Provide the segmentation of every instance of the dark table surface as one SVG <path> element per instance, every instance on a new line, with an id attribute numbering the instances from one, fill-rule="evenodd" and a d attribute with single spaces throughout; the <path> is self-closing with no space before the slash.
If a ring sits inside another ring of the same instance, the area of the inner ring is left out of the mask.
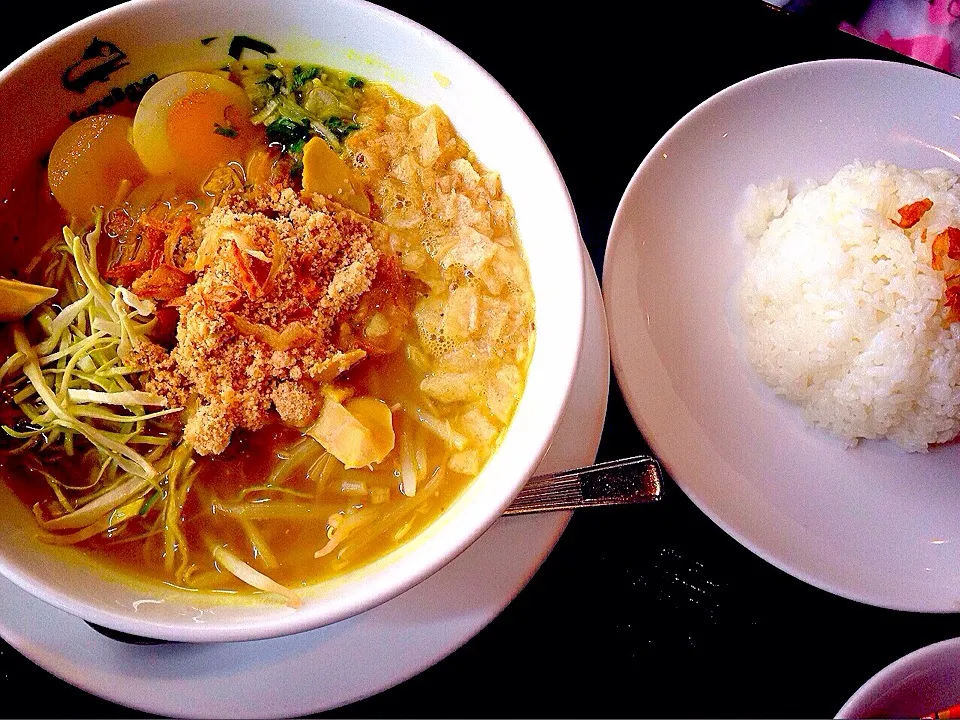
<path id="1" fill-rule="evenodd" d="M 875 608 L 830 595 L 771 566 L 725 534 L 669 478 L 660 504 L 578 511 L 543 566 L 505 611 L 463 647 L 412 679 L 378 695 L 326 713 L 346 717 L 832 717 L 863 682 L 898 657 L 930 643 L 960 635 L 960 615 L 917 614 Z M 511 93 L 539 129 L 565 176 L 594 265 L 600 274 L 606 238 L 618 201 L 633 172 L 655 142 L 682 116 L 717 91 L 756 73 L 796 62 L 839 56 L 913 61 L 836 29 L 835 16 L 789 15 L 760 1 L 625 3 L 596 0 L 588 4 L 383 2 L 453 42 L 487 69 Z M 138 717 L 142 714 L 98 699 L 57 679 L 0 640 L 0 713 L 14 717 Z M 76 0 L 56 6 L 40 3 L 18 4 L 18 18 L 3 39 L 0 64 L 5 64 L 48 35 L 114 2 Z M 647 450 L 613 379 L 599 459 L 611 459 Z"/>

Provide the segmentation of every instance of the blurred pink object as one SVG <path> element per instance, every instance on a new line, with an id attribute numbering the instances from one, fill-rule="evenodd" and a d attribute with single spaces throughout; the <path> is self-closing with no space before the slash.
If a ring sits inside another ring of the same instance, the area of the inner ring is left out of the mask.
<path id="1" fill-rule="evenodd" d="M 927 15 L 930 23 L 936 25 L 949 25 L 958 18 L 951 12 L 957 12 L 953 9 L 956 5 L 955 0 L 932 0 L 929 4 Z"/>
<path id="2" fill-rule="evenodd" d="M 859 36 L 919 61 L 960 76 L 960 52 L 955 52 L 954 47 L 960 47 L 960 0 L 873 0 L 856 21 L 840 23 L 840 29 Z"/>
<path id="3" fill-rule="evenodd" d="M 951 44 L 948 39 L 934 35 L 921 35 L 912 37 L 894 38 L 886 29 L 873 41 L 879 44 L 923 62 L 947 71 L 951 71 Z"/>

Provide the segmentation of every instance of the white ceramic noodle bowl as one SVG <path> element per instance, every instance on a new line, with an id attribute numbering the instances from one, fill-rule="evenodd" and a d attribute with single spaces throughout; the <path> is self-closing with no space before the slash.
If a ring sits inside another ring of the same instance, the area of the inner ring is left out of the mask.
<path id="1" fill-rule="evenodd" d="M 325 65 L 390 83 L 396 90 L 422 104 L 438 103 L 484 165 L 500 172 L 504 188 L 514 203 L 519 233 L 528 257 L 536 301 L 536 346 L 527 382 L 511 426 L 500 447 L 479 476 L 436 522 L 401 548 L 368 566 L 302 590 L 303 606 L 297 610 L 261 598 L 242 601 L 193 593 L 162 585 L 143 588 L 78 560 L 76 553 L 54 551 L 36 541 L 33 515 L 4 488 L 0 492 L 0 571 L 19 586 L 59 608 L 106 627 L 143 636 L 180 641 L 229 641 L 286 635 L 339 621 L 390 599 L 435 572 L 478 538 L 500 515 L 546 453 L 568 398 L 583 334 L 585 291 L 579 227 L 565 184 L 544 142 L 520 108 L 493 78 L 456 47 L 408 19 L 369 3 L 346 0 L 234 0 L 226 13 L 222 3 L 191 0 L 134 0 L 88 18 L 53 36 L 0 72 L 0 114 L 7 130 L 0 141 L 0 187 L 8 187 L 15 169 L 32 160 L 65 124 L 69 114 L 149 75 L 225 64 L 230 37 L 243 34 L 272 44 L 278 57 Z M 62 72 L 78 60 L 94 38 L 111 43 L 126 56 L 107 82 L 93 82 L 82 96 L 62 87 Z"/>

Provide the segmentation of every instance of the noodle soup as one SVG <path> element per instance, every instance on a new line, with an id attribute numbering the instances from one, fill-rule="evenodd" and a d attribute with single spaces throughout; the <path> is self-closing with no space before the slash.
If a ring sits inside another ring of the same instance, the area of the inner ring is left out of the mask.
<path id="1" fill-rule="evenodd" d="M 167 75 L 148 88 L 139 104 L 79 119 L 57 137 L 46 159 L 29 170 L 7 203 L 0 227 L 17 228 L 2 293 L 7 348 L 0 371 L 5 401 L 3 475 L 35 515 L 44 542 L 72 546 L 130 574 L 196 591 L 265 592 L 296 607 L 299 588 L 368 563 L 406 542 L 441 515 L 481 470 L 503 438 L 523 389 L 535 341 L 533 290 L 510 204 L 496 174 L 479 161 L 439 107 L 417 105 L 383 84 L 317 65 L 273 61 Z M 50 225 L 19 222 L 26 206 L 44 206 Z"/>

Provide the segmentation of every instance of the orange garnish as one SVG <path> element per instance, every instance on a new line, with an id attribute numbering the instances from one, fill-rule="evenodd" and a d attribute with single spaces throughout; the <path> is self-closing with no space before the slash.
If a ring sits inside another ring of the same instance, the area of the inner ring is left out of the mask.
<path id="1" fill-rule="evenodd" d="M 240 243 L 235 240 L 231 245 L 230 254 L 239 274 L 239 280 L 242 288 L 251 299 L 265 296 L 279 271 L 285 252 L 281 241 L 275 240 L 273 244 L 274 259 L 268 258 L 259 251 L 255 251 L 260 257 L 250 253 L 252 249 L 241 248 Z"/>
<path id="2" fill-rule="evenodd" d="M 144 274 L 135 281 L 131 289 L 140 297 L 162 300 L 171 300 L 181 297 L 193 280 L 191 275 L 167 263 L 161 263 L 148 274 Z"/>
<path id="3" fill-rule="evenodd" d="M 271 349 L 284 351 L 310 344 L 319 340 L 319 336 L 297 321 L 290 323 L 280 332 L 269 326 L 261 323 L 253 322 L 233 312 L 225 312 L 224 316 L 227 320 L 239 333 L 254 337 L 268 345 Z"/>
<path id="4" fill-rule="evenodd" d="M 949 227 L 937 235 L 932 244 L 932 259 L 931 264 L 934 269 L 940 271 L 944 270 L 943 258 L 948 257 L 955 260 L 960 260 L 960 229 L 953 227 Z"/>
<path id="5" fill-rule="evenodd" d="M 273 237 L 273 243 L 272 256 L 270 259 L 271 267 L 262 288 L 265 294 L 269 292 L 284 264 L 286 257 L 286 248 L 282 241 L 277 237 Z"/>
<path id="6" fill-rule="evenodd" d="M 107 270 L 104 274 L 105 278 L 118 281 L 122 285 L 128 287 L 138 278 L 144 274 L 150 267 L 149 261 L 145 259 L 116 264 Z"/>
<path id="7" fill-rule="evenodd" d="M 149 270 L 158 268 L 164 264 L 176 269 L 173 254 L 180 237 L 191 232 L 191 220 L 189 215 L 180 215 L 173 223 L 154 217 L 144 212 L 135 223 L 136 241 L 123 246 L 121 257 L 104 274 L 105 278 L 117 280 L 121 284 L 129 287 Z"/>
<path id="8" fill-rule="evenodd" d="M 933 202 L 928 197 L 924 199 L 905 205 L 897 210 L 901 220 L 890 220 L 900 227 L 906 229 L 914 226 L 932 206 Z"/>

